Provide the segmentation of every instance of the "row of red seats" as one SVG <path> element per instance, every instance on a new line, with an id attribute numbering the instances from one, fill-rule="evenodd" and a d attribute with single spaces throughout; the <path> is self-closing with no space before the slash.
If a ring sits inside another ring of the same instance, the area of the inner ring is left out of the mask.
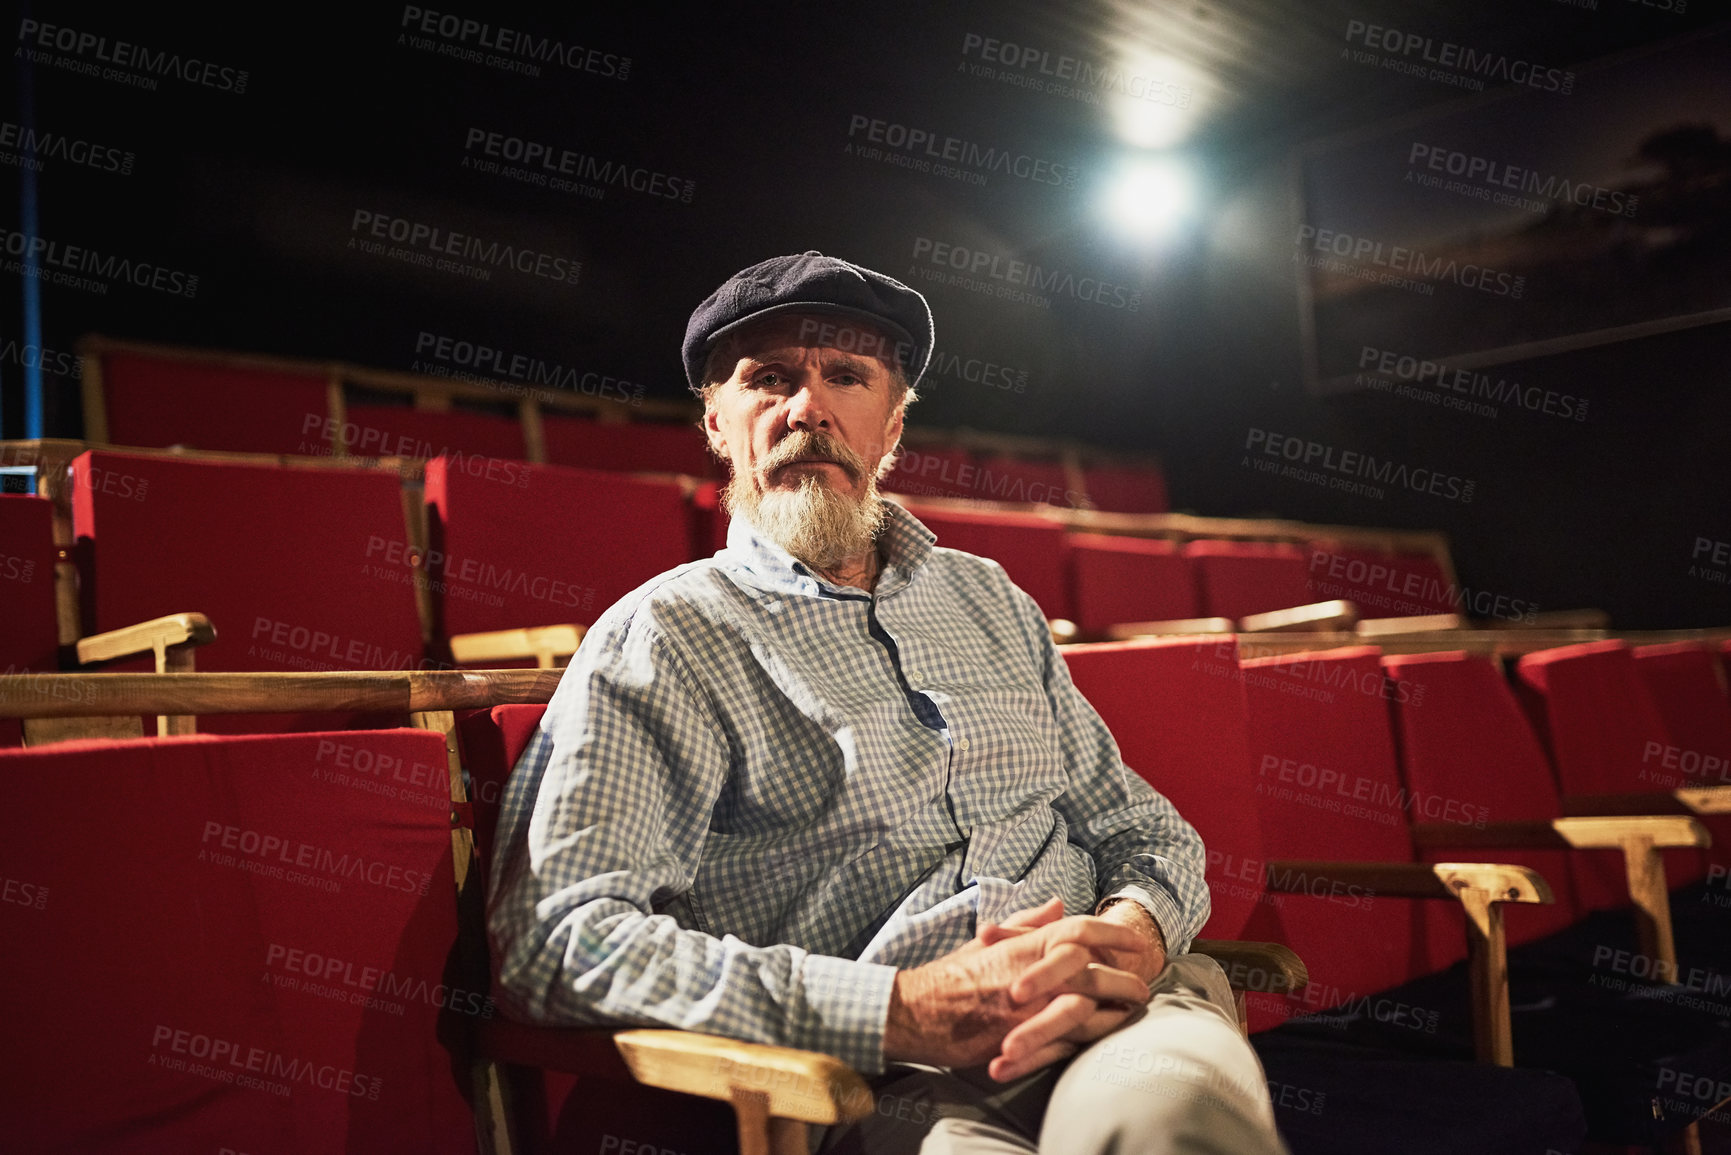
<path id="1" fill-rule="evenodd" d="M 200 668 L 219 671 L 409 668 L 449 660 L 442 640 L 456 634 L 570 622 L 586 625 L 638 583 L 723 545 L 726 527 L 711 485 L 691 500 L 682 482 L 478 457 L 436 457 L 426 467 L 424 495 L 428 531 L 424 549 L 408 533 L 399 476 L 384 470 L 268 466 L 92 450 L 72 465 L 73 520 L 84 636 L 179 611 L 205 612 L 220 629 L 219 641 L 199 654 Z M 997 558 L 1048 614 L 1098 630 L 1114 622 L 1247 614 L 1318 600 L 1310 580 L 1324 555 L 1281 544 L 1199 541 L 1186 544 L 1065 532 L 1062 526 L 1033 515 L 917 509 L 944 544 Z M 20 625 L 7 631 L 0 663 L 17 669 L 54 670 L 53 557 L 50 504 L 40 497 L 0 496 L 0 524 L 11 556 L 0 564 L 8 615 Z M 415 585 L 424 578 L 431 621 L 426 637 Z M 1406 559 L 1401 565 L 1436 568 L 1429 559 Z"/>
<path id="2" fill-rule="evenodd" d="M 480 973 L 457 969 L 444 746 L 436 735 L 385 730 L 281 737 L 216 737 L 73 745 L 9 754 L 17 835 L 5 845 L 7 982 L 42 996 L 27 1000 L 16 1024 L 33 1047 L 10 1049 L 0 1074 L 22 1105 L 14 1133 L 32 1150 L 100 1135 L 134 1149 L 186 1149 L 194 1141 L 246 1151 L 273 1134 L 296 1150 L 468 1150 L 465 1087 L 448 1051 L 464 1025 L 491 1014 Z M 1460 918 L 1420 912 L 1412 901 L 1332 890 L 1285 894 L 1269 888 L 1265 865 L 1280 858 L 1416 861 L 1411 824 L 1555 815 L 1558 788 L 1510 690 L 1487 660 L 1452 653 L 1383 659 L 1367 648 L 1241 662 L 1229 639 L 1077 646 L 1065 652 L 1073 677 L 1110 723 L 1128 761 L 1171 797 L 1205 836 L 1215 911 L 1207 935 L 1273 938 L 1293 946 L 1311 967 L 1311 994 L 1255 1004 L 1256 1025 L 1362 1004 L 1399 982 L 1460 957 Z M 1667 710 L 1699 715 L 1720 687 L 1706 651 L 1672 646 L 1637 656 L 1613 643 L 1530 656 L 1521 677 L 1555 733 L 1601 726 L 1580 745 L 1605 746 L 1607 725 L 1621 725 L 1642 763 L 1563 780 L 1564 793 L 1669 787 L 1666 768 L 1705 779 L 1715 765 L 1666 752 L 1701 740 L 1661 726 Z M 541 706 L 469 715 L 459 726 L 464 760 L 474 776 L 476 830 L 485 851 L 509 769 L 539 722 Z M 1588 910 L 1593 852 L 1550 852 L 1537 862 L 1557 893 L 1558 907 L 1519 907 L 1509 919 L 1512 940 L 1531 940 Z M 1648 718 L 1595 708 L 1592 693 L 1644 694 L 1646 682 L 1667 690 Z M 1292 1074 L 1292 1057 L 1263 1042 L 1265 1058 L 1288 1086 L 1308 1087 L 1316 1072 Z M 73 1066 L 111 1073 L 102 1093 L 62 1073 Z M 1407 1005 L 1399 1014 L 1427 1035 L 1433 1007 Z M 392 778 L 415 789 L 376 790 L 376 769 L 413 768 Z M 554 1127 L 570 1121 L 556 1109 L 571 1080 L 553 1082 Z M 1605 680 L 1621 667 L 1638 679 L 1620 690 Z M 73 829 L 89 853 L 58 853 Z M 1286 1113 L 1282 1123 L 1307 1128 L 1319 1120 Z M 115 878 L 149 878 L 148 887 L 115 887 Z M 1339 1100 L 1322 1124 L 1340 1125 Z M 117 970 L 110 945 L 127 944 Z"/>
<path id="3" fill-rule="evenodd" d="M 1612 849 L 1508 849 L 1475 843 L 1499 823 L 1559 818 L 1566 798 L 1587 794 L 1657 793 L 1691 785 L 1730 787 L 1731 715 L 1714 655 L 1703 647 L 1660 647 L 1640 654 L 1617 642 L 1530 654 L 1518 664 L 1518 693 L 1489 659 L 1456 652 L 1383 657 L 1371 646 L 1238 662 L 1231 641 L 1148 640 L 1066 648 L 1071 675 L 1111 726 L 1128 764 L 1142 771 L 1204 834 L 1214 912 L 1203 934 L 1284 942 L 1306 960 L 1310 987 L 1284 999 L 1251 995 L 1251 1025 L 1261 1031 L 1290 1020 L 1303 1038 L 1378 1043 L 1402 1052 L 1463 1056 L 1472 1039 L 1462 974 L 1428 980 L 1466 955 L 1463 913 L 1455 904 L 1392 897 L 1318 869 L 1319 860 L 1408 863 L 1505 862 L 1532 867 L 1549 883 L 1555 903 L 1507 906 L 1507 941 L 1548 949 L 1546 979 L 1567 972 L 1565 989 L 1516 1001 L 1513 1036 L 1516 1065 L 1565 1071 L 1576 1080 L 1599 1138 L 1644 1143 L 1712 1106 L 1660 1092 L 1730 1059 L 1715 1016 L 1635 992 L 1622 1002 L 1608 994 L 1666 976 L 1654 957 L 1637 949 L 1629 918 L 1555 945 L 1593 911 L 1629 907 L 1621 856 Z M 1727 903 L 1726 844 L 1721 837 L 1710 859 L 1699 850 L 1667 851 L 1670 885 L 1697 884 L 1676 897 L 1679 968 L 1671 977 L 1692 991 L 1725 975 Z M 1271 1076 L 1303 1065 L 1288 1053 L 1292 1035 L 1258 1037 Z M 1550 737 L 1551 763 L 1520 702 L 1522 694 Z M 1661 1040 L 1648 1052 L 1631 1040 L 1650 1030 Z M 1684 771 L 1677 748 L 1696 751 L 1695 772 Z M 1687 734 L 1663 721 L 1685 713 L 1694 729 Z"/>
<path id="4" fill-rule="evenodd" d="M 156 448 L 186 443 L 203 449 L 281 454 L 329 453 L 334 431 L 327 416 L 328 376 L 114 351 L 102 357 L 108 442 L 118 445 Z M 541 408 L 540 424 L 547 463 L 607 471 L 678 473 L 700 478 L 720 476 L 721 469 L 694 424 L 663 421 L 603 422 Z M 528 453 L 523 425 L 517 416 L 457 408 L 436 411 L 372 403 L 349 403 L 342 432 L 351 455 L 431 458 L 445 453 L 521 460 Z M 1079 506 L 1085 502 L 1061 464 L 945 448 L 908 448 L 885 483 L 890 491 L 921 495 Z M 1154 465 L 1090 465 L 1082 471 L 1087 503 L 1103 511 L 1159 513 L 1168 510 L 1165 478 Z M 610 383 L 603 396 L 628 401 L 627 392 Z"/>

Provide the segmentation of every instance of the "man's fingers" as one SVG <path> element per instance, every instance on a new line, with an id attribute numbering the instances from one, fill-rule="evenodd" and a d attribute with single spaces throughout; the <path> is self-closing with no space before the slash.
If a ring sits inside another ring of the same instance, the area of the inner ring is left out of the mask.
<path id="1" fill-rule="evenodd" d="M 1009 925 L 1010 924 L 986 924 L 980 928 L 977 939 L 982 946 L 990 946 L 998 942 L 1030 933 L 1035 928 Z"/>
<path id="2" fill-rule="evenodd" d="M 1075 1045 L 1061 1040 L 1050 1043 L 1025 1059 L 1013 1061 L 1000 1055 L 992 1060 L 988 1066 L 988 1074 L 996 1081 L 1007 1082 L 1038 1070 L 1048 1065 L 1072 1057 L 1079 1048 Z"/>
<path id="3" fill-rule="evenodd" d="M 1146 983 L 1135 973 L 1096 963 L 1092 963 L 1072 976 L 1064 986 L 1064 990 L 1089 996 L 1097 1001 L 1138 1005 L 1145 1004 L 1152 995 Z"/>
<path id="4" fill-rule="evenodd" d="M 1090 965 L 1093 957 L 1085 948 L 1072 944 L 1061 944 L 1051 948 L 1017 977 L 1011 985 L 1009 992 L 1012 1002 L 1023 1004 L 1062 988 Z"/>
<path id="5" fill-rule="evenodd" d="M 1100 1009 L 1092 999 L 1077 995 L 1063 995 L 1055 999 L 1040 1011 L 1011 1030 L 1000 1043 L 1000 1056 L 1011 1063 L 1019 1063 L 1034 1055 L 1053 1042 L 1061 1040 L 1088 1022 Z"/>
<path id="6" fill-rule="evenodd" d="M 1001 925 L 1007 927 L 1035 928 L 1055 922 L 1063 917 L 1063 899 L 1054 897 L 1038 907 L 1017 912 L 1004 919 Z"/>
<path id="7" fill-rule="evenodd" d="M 1148 940 L 1133 928 L 1095 916 L 1074 916 L 1045 926 L 1042 931 L 1053 942 L 1073 943 L 1095 950 L 1145 951 L 1149 948 Z"/>

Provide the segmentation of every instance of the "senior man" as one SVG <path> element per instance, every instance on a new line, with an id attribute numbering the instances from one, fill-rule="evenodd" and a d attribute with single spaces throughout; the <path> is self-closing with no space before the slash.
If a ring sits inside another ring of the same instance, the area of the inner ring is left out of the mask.
<path id="1" fill-rule="evenodd" d="M 494 869 L 491 924 L 505 1008 L 535 1022 L 672 1026 L 829 1053 L 872 1076 L 884 1110 L 823 1137 L 823 1150 L 873 1152 L 1278 1152 L 1261 1067 L 1235 1028 L 1227 984 L 1212 960 L 1184 953 L 1209 912 L 1201 841 L 1167 801 L 1124 765 L 1104 724 L 1072 685 L 1038 608 L 992 561 L 934 545 L 934 534 L 877 493 L 932 347 L 932 318 L 922 295 L 887 276 L 813 251 L 764 261 L 733 276 L 692 313 L 682 353 L 711 447 L 732 469 L 724 500 L 733 518 L 725 550 L 651 580 L 605 612 L 577 652 L 507 790 Z"/>

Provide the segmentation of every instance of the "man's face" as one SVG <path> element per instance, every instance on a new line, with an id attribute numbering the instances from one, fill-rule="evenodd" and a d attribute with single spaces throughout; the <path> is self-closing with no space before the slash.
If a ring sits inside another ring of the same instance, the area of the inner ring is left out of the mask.
<path id="1" fill-rule="evenodd" d="M 893 344 L 867 323 L 820 315 L 790 314 L 768 318 L 723 345 L 728 377 L 710 391 L 703 421 L 712 449 L 731 463 L 732 476 L 725 495 L 728 508 L 801 560 L 825 572 L 870 550 L 884 518 L 875 483 L 901 435 L 904 397 L 892 377 L 893 362 L 858 350 L 893 350 Z"/>
<path id="2" fill-rule="evenodd" d="M 864 321 L 817 314 L 781 314 L 750 327 L 730 343 L 731 375 L 711 392 L 703 421 L 711 446 L 730 463 L 734 477 L 760 494 L 798 490 L 805 479 L 814 478 L 827 488 L 862 498 L 902 432 L 902 411 L 889 360 L 852 350 L 894 348 L 889 339 Z M 826 439 L 835 444 L 825 448 L 811 445 Z M 789 437 L 799 433 L 819 435 L 815 438 Z"/>

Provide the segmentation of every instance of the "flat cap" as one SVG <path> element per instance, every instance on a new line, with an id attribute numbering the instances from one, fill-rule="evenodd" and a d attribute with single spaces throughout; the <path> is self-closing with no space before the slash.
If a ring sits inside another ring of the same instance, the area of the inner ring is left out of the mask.
<path id="1" fill-rule="evenodd" d="M 852 329 L 825 338 L 827 343 L 857 342 L 860 352 L 900 360 L 911 386 L 917 385 L 929 361 L 933 344 L 933 321 L 925 298 L 917 291 L 884 274 L 814 251 L 771 258 L 735 273 L 698 306 L 689 319 L 682 350 L 688 381 L 693 390 L 701 390 L 704 364 L 715 341 L 748 322 L 781 312 L 835 313 L 868 320 L 894 338 L 889 343 Z"/>

